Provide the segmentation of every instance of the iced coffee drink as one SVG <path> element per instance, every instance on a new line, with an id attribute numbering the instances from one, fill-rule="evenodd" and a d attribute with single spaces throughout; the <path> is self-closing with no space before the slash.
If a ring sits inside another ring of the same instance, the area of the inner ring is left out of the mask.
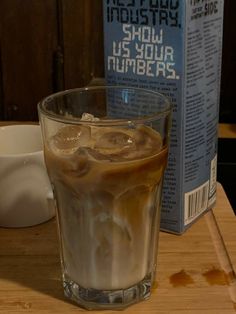
<path id="1" fill-rule="evenodd" d="M 77 119 L 77 123 L 56 123 L 56 128 L 51 135 L 44 138 L 45 159 L 50 179 L 53 186 L 56 201 L 61 253 L 62 270 L 65 294 L 87 308 L 121 308 L 146 298 L 150 295 L 150 290 L 156 266 L 156 260 L 160 213 L 160 204 L 163 173 L 167 163 L 167 142 L 162 133 L 152 128 L 153 121 L 146 123 L 135 123 L 131 121 L 110 125 L 105 118 L 100 121 L 85 119 Z M 46 133 L 55 125 L 51 123 L 43 126 Z"/>

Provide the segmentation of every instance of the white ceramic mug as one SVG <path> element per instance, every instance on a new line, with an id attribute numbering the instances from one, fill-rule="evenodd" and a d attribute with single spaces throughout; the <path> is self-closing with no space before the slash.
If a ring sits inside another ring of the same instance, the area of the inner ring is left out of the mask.
<path id="1" fill-rule="evenodd" d="M 38 125 L 27 125 L 13 125 L 0 127 L 0 226 L 5 227 L 22 227 L 31 226 L 42 223 L 52 218 L 55 214 L 53 195 L 51 187 L 45 166 L 44 160 L 40 126 Z"/>

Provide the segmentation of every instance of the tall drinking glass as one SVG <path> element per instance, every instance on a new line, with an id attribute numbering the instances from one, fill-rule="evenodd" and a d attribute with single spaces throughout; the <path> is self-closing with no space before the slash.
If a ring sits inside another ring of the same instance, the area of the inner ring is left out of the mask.
<path id="1" fill-rule="evenodd" d="M 155 275 L 160 215 L 162 180 L 167 161 L 171 110 L 169 101 L 162 95 L 155 92 L 140 89 L 123 87 L 99 87 L 70 90 L 51 95 L 40 102 L 38 107 L 44 143 L 45 162 L 54 191 L 57 208 L 57 213 L 63 282 L 65 295 L 87 309 L 121 309 L 149 297 Z"/>

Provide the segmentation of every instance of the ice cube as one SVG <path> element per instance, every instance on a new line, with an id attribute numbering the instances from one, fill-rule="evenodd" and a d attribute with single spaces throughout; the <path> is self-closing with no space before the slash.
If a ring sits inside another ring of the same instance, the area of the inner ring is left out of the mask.
<path id="1" fill-rule="evenodd" d="M 148 251 L 150 244 L 151 237 L 150 239 L 153 214 L 155 210 L 156 188 L 146 185 L 141 184 L 136 186 L 131 187 L 121 195 L 115 198 L 114 207 L 114 211 L 115 215 L 122 217 L 123 223 L 129 231 L 131 246 L 130 251 L 126 253 L 128 257 L 130 253 L 129 261 L 124 272 L 124 276 L 128 277 L 130 274 L 139 273 L 141 278 L 145 275 L 148 265 Z M 119 249 L 122 250 L 122 244 Z"/>
<path id="2" fill-rule="evenodd" d="M 75 181 L 84 176 L 90 171 L 91 164 L 90 163 L 86 149 L 80 146 L 73 154 L 67 153 L 59 154 L 57 149 L 57 152 L 51 150 L 47 150 L 47 163 L 50 174 L 53 180 L 62 180 L 66 186 L 70 187 L 72 190 L 77 191 L 77 187 Z"/>
<path id="3" fill-rule="evenodd" d="M 50 143 L 50 147 L 52 151 L 56 154 L 73 154 L 80 147 L 86 146 L 89 142 L 91 137 L 91 129 L 87 126 L 77 125 L 75 126 L 67 126 L 63 127 L 51 138 Z"/>
<path id="4" fill-rule="evenodd" d="M 90 167 L 90 163 L 88 157 L 87 151 L 85 148 L 81 147 L 79 147 L 71 157 L 67 159 L 67 164 L 68 168 L 67 170 L 67 174 L 77 178 L 82 176 L 86 174 L 89 171 Z"/>
<path id="5" fill-rule="evenodd" d="M 128 128 L 117 128 L 104 127 L 100 128 L 92 128 L 92 138 L 94 142 L 93 149 L 90 153 L 97 159 L 112 160 L 122 160 L 124 155 L 126 155 L 129 150 L 133 151 L 135 148 L 135 142 L 133 137 L 133 130 L 129 130 Z"/>
<path id="6" fill-rule="evenodd" d="M 95 147 L 105 151 L 111 152 L 110 151 L 114 152 L 114 153 L 118 151 L 118 152 L 124 148 L 129 147 L 134 145 L 134 141 L 132 137 L 124 132 L 120 130 L 118 131 L 112 131 L 105 133 L 101 134 L 100 138 L 99 136 L 96 142 Z"/>
<path id="7" fill-rule="evenodd" d="M 113 202 L 114 198 L 112 194 L 109 192 L 105 190 L 101 190 L 96 188 L 94 190 L 90 191 L 90 197 L 89 197 L 87 202 L 89 203 L 87 205 L 90 209 L 93 217 L 98 217 L 101 213 L 105 213 L 107 214 L 111 212 L 113 207 Z"/>
<path id="8" fill-rule="evenodd" d="M 125 225 L 121 216 L 114 214 L 114 196 L 110 192 L 103 190 L 99 190 L 95 189 L 97 190 L 92 191 L 90 196 L 87 200 L 87 211 L 90 212 L 91 217 L 90 219 L 92 224 L 91 225 L 90 234 L 96 243 L 100 245 L 105 238 L 107 243 L 112 243 L 113 239 L 112 238 L 114 235 L 119 238 L 125 238 L 130 242 L 130 236 L 128 233 L 127 226 Z"/>
<path id="9" fill-rule="evenodd" d="M 143 125 L 139 125 L 135 131 L 134 136 L 138 149 L 143 151 L 145 154 L 145 151 L 152 151 L 156 153 L 160 152 L 162 148 L 162 139 L 160 133 L 154 130 L 150 127 Z"/>
<path id="10" fill-rule="evenodd" d="M 96 117 L 92 114 L 88 113 L 83 113 L 81 119 L 83 121 L 91 121 L 91 122 L 95 121 L 99 121 L 100 119 Z"/>
<path id="11" fill-rule="evenodd" d="M 129 230 L 129 233 L 133 243 L 133 245 L 138 246 L 136 251 L 138 255 L 144 253 L 145 247 L 144 243 L 146 242 L 149 234 L 150 222 L 151 213 L 155 207 L 155 196 L 156 188 L 154 187 L 143 185 L 139 185 L 135 186 L 128 189 L 122 194 L 115 198 L 114 205 L 114 211 L 116 215 L 122 218 L 124 226 L 125 224 Z M 140 245 L 140 251 L 138 248 Z"/>
<path id="12" fill-rule="evenodd" d="M 96 268 L 100 271 L 97 275 L 97 281 L 99 278 L 99 284 L 105 288 L 108 282 L 109 281 L 114 281 L 114 276 L 116 279 L 117 275 L 115 274 L 120 274 L 126 265 L 126 257 L 130 254 L 132 247 L 132 242 L 131 235 L 127 226 L 124 222 L 122 218 L 114 212 L 112 208 L 109 208 L 109 211 L 105 210 L 100 211 L 96 216 L 94 220 L 93 227 L 94 251 L 93 258 Z"/>
<path id="13" fill-rule="evenodd" d="M 147 157 L 156 154 L 161 151 L 162 147 L 162 142 L 161 135 L 157 132 L 151 128 L 143 125 L 140 125 L 135 128 L 130 128 L 92 127 L 91 130 L 91 137 L 94 143 L 92 148 L 91 146 L 90 154 L 96 159 L 101 160 L 120 161 L 131 160 Z"/>
<path id="14" fill-rule="evenodd" d="M 154 201 L 154 196 L 153 192 L 155 189 L 151 186 L 141 184 L 133 187 L 132 186 L 120 195 L 116 197 L 115 202 L 115 212 L 117 212 L 132 229 L 133 227 L 141 230 L 144 222 Z"/>

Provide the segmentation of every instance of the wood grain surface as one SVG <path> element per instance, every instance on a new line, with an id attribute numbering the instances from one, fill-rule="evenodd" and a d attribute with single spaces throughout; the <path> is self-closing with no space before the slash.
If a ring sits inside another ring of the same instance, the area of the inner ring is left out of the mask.
<path id="1" fill-rule="evenodd" d="M 157 281 L 150 299 L 130 307 L 122 312 L 129 314 L 165 314 L 169 313 L 184 314 L 199 314 L 230 314 L 236 312 L 235 291 L 235 275 L 232 267 L 236 265 L 236 243 L 235 239 L 236 225 L 235 217 L 222 187 L 218 185 L 217 204 L 213 211 L 200 218 L 194 225 L 181 236 L 161 232 L 160 236 Z M 42 314 L 60 313 L 67 314 L 78 313 L 86 311 L 64 298 L 61 282 L 56 225 L 55 219 L 35 227 L 16 229 L 0 228 L 0 313 L 18 314 L 23 313 Z M 114 311 L 93 311 L 93 313 L 118 313 Z M 213 230 L 216 226 L 220 230 L 220 234 Z M 214 219 L 216 219 L 217 225 L 215 225 Z"/>

